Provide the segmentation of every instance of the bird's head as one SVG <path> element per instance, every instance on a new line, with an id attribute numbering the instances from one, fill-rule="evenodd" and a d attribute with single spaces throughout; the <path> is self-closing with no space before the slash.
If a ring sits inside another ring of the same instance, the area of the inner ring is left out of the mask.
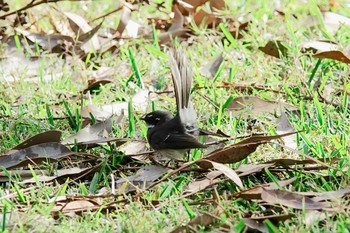
<path id="1" fill-rule="evenodd" d="M 154 111 L 150 113 L 149 113 L 142 117 L 140 119 L 145 121 L 149 129 L 154 127 L 158 125 L 160 125 L 172 119 L 172 115 L 170 113 L 162 111 Z"/>

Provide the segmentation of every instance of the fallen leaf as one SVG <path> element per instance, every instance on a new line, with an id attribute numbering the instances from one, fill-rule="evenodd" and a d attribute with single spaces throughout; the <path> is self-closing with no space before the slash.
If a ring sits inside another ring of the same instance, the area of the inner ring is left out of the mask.
<path id="1" fill-rule="evenodd" d="M 237 173 L 239 173 L 239 177 L 246 176 L 255 173 L 260 172 L 264 169 L 270 167 L 274 165 L 273 163 L 266 163 L 262 164 L 243 164 L 239 166 L 236 170 Z"/>
<path id="2" fill-rule="evenodd" d="M 18 150 L 22 149 L 39 144 L 52 142 L 56 142 L 59 143 L 61 138 L 62 132 L 57 130 L 49 130 L 51 131 L 46 131 L 38 134 L 28 139 L 14 147 L 10 150 Z"/>
<path id="3" fill-rule="evenodd" d="M 193 17 L 194 23 L 198 26 L 202 26 L 211 27 L 215 28 L 221 21 L 221 19 L 217 17 L 212 13 L 208 13 L 208 12 L 202 9 L 199 10 L 199 11 L 195 13 Z"/>
<path id="4" fill-rule="evenodd" d="M 277 58 L 281 58 L 282 55 L 284 57 L 288 55 L 288 50 L 286 46 L 285 47 L 281 41 L 270 41 L 263 47 L 259 47 L 259 51 L 260 50 L 266 54 Z"/>
<path id="5" fill-rule="evenodd" d="M 204 190 L 208 187 L 219 182 L 219 179 L 215 179 L 219 176 L 222 175 L 222 172 L 217 170 L 208 173 L 205 178 L 198 180 L 192 181 L 192 182 L 188 184 L 188 186 L 185 191 L 186 195 L 192 195 L 200 191 Z"/>
<path id="6" fill-rule="evenodd" d="M 226 163 L 233 163 L 238 162 L 246 158 L 250 154 L 255 151 L 258 146 L 266 143 L 272 140 L 278 139 L 289 135 L 296 134 L 294 133 L 289 133 L 280 135 L 270 136 L 253 136 L 249 138 L 235 144 L 229 145 L 221 149 L 216 150 L 209 154 L 204 156 L 203 159 L 212 161 L 225 164 Z M 203 168 L 209 168 L 205 166 L 205 162 L 202 165 Z M 199 162 L 200 164 L 200 158 Z"/>
<path id="7" fill-rule="evenodd" d="M 312 200 L 317 202 L 321 201 L 332 200 L 338 200 L 343 197 L 349 194 L 350 194 L 350 187 L 345 187 L 347 188 L 344 188 L 334 191 L 319 193 L 318 193 L 316 197 L 312 198 Z"/>
<path id="8" fill-rule="evenodd" d="M 139 189 L 147 188 L 151 183 L 162 176 L 168 172 L 168 169 L 164 167 L 156 165 L 148 165 L 150 166 L 143 167 L 139 169 L 136 173 L 130 176 L 123 178 L 118 179 L 116 182 L 116 188 L 118 188 L 121 193 L 124 193 Z"/>
<path id="9" fill-rule="evenodd" d="M 207 228 L 214 223 L 215 220 L 220 220 L 220 214 L 222 214 L 223 210 L 221 209 L 215 209 L 215 213 L 209 213 L 205 212 L 202 214 L 194 218 L 185 225 L 184 226 L 180 226 L 171 231 L 171 233 L 178 233 L 187 232 L 191 232 L 195 229 L 198 229 L 198 225 L 199 226 Z"/>
<path id="10" fill-rule="evenodd" d="M 126 27 L 130 20 L 131 16 L 131 9 L 125 5 L 124 5 L 122 9 L 122 14 L 121 12 L 120 20 L 118 26 L 116 30 L 119 34 L 120 35 L 122 35 Z"/>
<path id="11" fill-rule="evenodd" d="M 338 61 L 343 62 L 349 64 L 350 64 L 350 60 L 349 56 L 342 51 L 325 51 L 327 52 L 322 52 L 314 54 L 313 56 L 314 58 L 318 58 L 329 59 Z"/>
<path id="12" fill-rule="evenodd" d="M 323 23 L 327 32 L 334 35 L 339 29 L 341 25 L 346 25 L 344 26 L 350 27 L 350 19 L 347 17 L 338 14 L 333 12 L 321 12 L 323 19 Z M 302 24 L 307 27 L 308 26 L 312 28 L 317 27 L 321 24 L 318 18 L 318 16 L 309 16 Z"/>
<path id="13" fill-rule="evenodd" d="M 277 124 L 276 131 L 278 134 L 288 133 L 290 132 L 294 132 L 295 130 L 291 123 L 290 122 L 285 112 L 283 111 L 282 111 L 280 116 L 277 120 Z M 296 135 L 290 135 L 282 138 L 281 139 L 287 147 L 292 148 L 293 150 L 297 149 L 297 146 Z"/>
<path id="14" fill-rule="evenodd" d="M 292 183 L 296 180 L 296 177 L 290 178 L 292 179 L 278 181 L 278 187 L 274 182 L 265 184 L 257 185 L 251 188 L 238 192 L 235 193 L 231 195 L 232 197 L 241 198 L 249 200 L 256 199 L 261 199 L 261 195 L 263 191 L 263 189 L 270 190 L 275 190 L 279 188 L 280 187 L 284 187 Z"/>
<path id="15" fill-rule="evenodd" d="M 334 42 L 330 41 L 312 41 L 310 42 L 305 42 L 300 45 L 302 49 L 302 52 L 306 52 L 311 50 L 313 53 L 320 52 L 331 51 L 335 50 L 339 50 L 339 45 Z"/>
<path id="16" fill-rule="evenodd" d="M 279 102 L 267 101 L 255 96 L 242 96 L 234 99 L 231 102 L 227 108 L 227 110 L 233 111 L 236 115 L 248 114 L 259 115 L 267 113 L 273 114 L 282 112 L 286 108 L 290 110 L 295 110 L 297 109 L 293 106 L 289 104 L 283 102 Z"/>
<path id="17" fill-rule="evenodd" d="M 51 142 L 49 143 L 44 143 L 32 146 L 16 151 L 14 151 L 10 154 L 5 155 L 0 157 L 0 162 L 1 166 L 7 169 L 11 169 L 17 167 L 25 166 L 32 163 L 33 160 L 36 163 L 40 163 L 41 161 L 45 161 L 49 159 L 59 159 L 73 153 L 66 147 L 59 143 Z"/>
<path id="18" fill-rule="evenodd" d="M 69 177 L 71 179 L 85 173 L 89 170 L 93 169 L 95 168 L 84 168 L 74 167 L 72 168 L 64 169 L 60 169 L 56 171 L 55 171 L 54 175 L 44 174 L 42 174 L 38 173 L 35 178 L 24 178 L 21 174 L 21 176 L 23 180 L 18 184 L 28 184 L 38 182 L 36 181 L 42 182 L 46 182 L 59 179 L 65 178 Z M 31 175 L 32 177 L 32 172 Z M 1 178 L 1 173 L 0 176 Z"/>
<path id="19" fill-rule="evenodd" d="M 52 34 L 34 33 L 24 30 L 25 29 L 16 28 L 16 31 L 24 36 L 33 43 L 36 43 L 44 49 L 50 51 L 56 51 L 57 48 L 62 46 L 63 45 L 71 45 L 71 46 L 75 44 L 74 40 L 72 37 L 63 35 L 56 34 Z"/>
<path id="20" fill-rule="evenodd" d="M 265 233 L 269 232 L 267 227 L 261 222 L 251 219 L 247 218 L 244 218 L 242 219 L 247 227 L 251 229 L 258 230 L 259 232 L 263 232 Z"/>
<path id="21" fill-rule="evenodd" d="M 281 205 L 297 209 L 306 210 L 313 210 L 322 209 L 328 206 L 325 203 L 314 201 L 310 198 L 303 195 L 298 194 L 291 192 L 279 190 L 268 190 L 263 188 L 261 195 L 262 200 L 263 200 L 268 203 Z"/>
<path id="22" fill-rule="evenodd" d="M 106 121 L 94 124 L 95 125 L 89 125 L 79 131 L 75 134 L 70 136 L 62 141 L 62 143 L 67 145 L 70 144 L 87 142 L 106 138 L 104 136 L 105 132 L 110 132 L 112 128 L 112 122 L 110 118 L 106 120 Z"/>
<path id="23" fill-rule="evenodd" d="M 234 170 L 231 168 L 223 164 L 219 163 L 204 159 L 200 159 L 202 160 L 197 160 L 196 164 L 200 166 L 206 168 L 211 166 L 217 170 L 221 172 L 230 179 L 239 187 L 242 189 L 243 189 L 243 184 L 241 180 Z M 208 165 L 209 162 L 210 165 Z"/>
<path id="24" fill-rule="evenodd" d="M 223 61 L 223 55 L 224 54 L 220 53 L 213 58 L 212 58 L 210 62 L 208 63 L 203 67 L 200 70 L 203 75 L 208 76 L 212 78 L 214 78 L 221 65 Z"/>

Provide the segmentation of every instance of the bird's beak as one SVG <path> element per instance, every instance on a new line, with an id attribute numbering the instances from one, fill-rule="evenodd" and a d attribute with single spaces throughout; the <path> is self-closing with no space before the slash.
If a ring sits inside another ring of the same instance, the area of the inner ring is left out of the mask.
<path id="1" fill-rule="evenodd" d="M 141 117 L 138 119 L 145 121 L 145 115 Z"/>

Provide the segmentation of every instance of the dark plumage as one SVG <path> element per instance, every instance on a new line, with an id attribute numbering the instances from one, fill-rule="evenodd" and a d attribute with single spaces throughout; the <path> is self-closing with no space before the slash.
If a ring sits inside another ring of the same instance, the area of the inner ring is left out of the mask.
<path id="1" fill-rule="evenodd" d="M 192 68 L 187 62 L 186 56 L 182 54 L 181 50 L 175 53 L 169 53 L 172 76 L 177 106 L 177 114 L 173 117 L 170 113 L 162 111 L 156 111 L 149 113 L 142 118 L 141 119 L 145 121 L 148 127 L 147 138 L 150 145 L 154 150 L 160 150 L 161 153 L 166 156 L 174 159 L 179 158 L 183 155 L 183 151 L 186 150 L 196 148 L 203 148 L 207 147 L 199 142 L 196 137 L 198 135 L 197 120 L 196 112 L 190 99 L 190 95 L 193 75 Z"/>

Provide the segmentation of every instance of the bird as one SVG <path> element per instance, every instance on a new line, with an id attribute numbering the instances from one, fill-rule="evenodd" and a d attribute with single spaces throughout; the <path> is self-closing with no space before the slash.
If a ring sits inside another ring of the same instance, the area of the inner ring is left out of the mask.
<path id="1" fill-rule="evenodd" d="M 199 132 L 197 125 L 197 115 L 193 104 L 190 99 L 192 85 L 193 73 L 192 67 L 189 63 L 185 54 L 183 53 L 181 48 L 168 52 L 176 101 L 177 109 L 176 115 L 174 116 L 168 112 L 158 110 L 151 112 L 140 118 L 141 120 L 145 121 L 148 129 L 147 132 L 147 139 L 150 147 L 156 151 L 160 152 L 161 155 L 171 159 L 180 159 L 188 150 L 196 148 L 206 148 L 206 146 L 199 142 L 197 139 Z"/>

